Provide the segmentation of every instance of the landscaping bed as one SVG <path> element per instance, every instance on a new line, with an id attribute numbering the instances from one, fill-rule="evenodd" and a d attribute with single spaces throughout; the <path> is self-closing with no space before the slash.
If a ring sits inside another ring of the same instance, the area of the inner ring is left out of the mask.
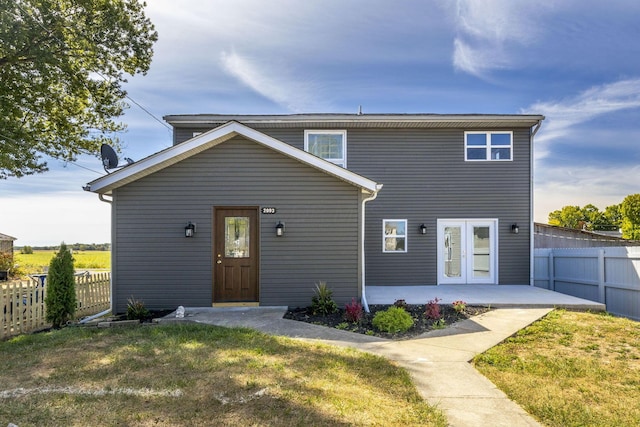
<path id="1" fill-rule="evenodd" d="M 398 332 L 392 333 L 381 331 L 372 324 L 376 313 L 389 309 L 392 305 L 369 305 L 370 313 L 363 312 L 359 322 L 348 322 L 345 318 L 346 309 L 338 308 L 336 312 L 328 314 L 314 314 L 312 307 L 296 308 L 287 311 L 284 318 L 320 325 L 362 334 L 397 340 L 410 339 L 435 329 L 443 329 L 459 321 L 487 312 L 491 308 L 480 306 L 471 306 L 465 305 L 464 309 L 455 310 L 453 305 L 438 304 L 440 318 L 427 317 L 429 309 L 433 310 L 433 304 L 411 305 L 400 302 L 395 305 L 400 306 L 411 315 L 414 324 L 405 332 Z"/>

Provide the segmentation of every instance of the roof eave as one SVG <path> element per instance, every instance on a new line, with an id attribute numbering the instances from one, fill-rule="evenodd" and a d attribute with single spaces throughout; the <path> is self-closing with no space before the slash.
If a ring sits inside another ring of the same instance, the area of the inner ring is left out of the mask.
<path id="1" fill-rule="evenodd" d="M 110 195 L 112 190 L 142 178 L 219 144 L 236 136 L 240 135 L 253 141 L 324 172 L 373 194 L 378 191 L 378 184 L 371 180 L 285 143 L 235 121 L 231 121 L 182 143 L 162 151 L 93 181 L 87 184 L 86 190 L 96 193 Z"/>
<path id="2" fill-rule="evenodd" d="M 452 127 L 485 125 L 490 126 L 507 126 L 530 127 L 535 125 L 546 118 L 542 115 L 530 114 L 305 114 L 283 115 L 235 115 L 213 114 L 197 114 L 195 115 L 170 115 L 164 116 L 165 120 L 174 127 L 183 127 L 223 123 L 231 120 L 254 125 L 265 125 L 282 127 L 321 123 L 326 124 L 361 126 L 365 125 L 379 127 Z"/>

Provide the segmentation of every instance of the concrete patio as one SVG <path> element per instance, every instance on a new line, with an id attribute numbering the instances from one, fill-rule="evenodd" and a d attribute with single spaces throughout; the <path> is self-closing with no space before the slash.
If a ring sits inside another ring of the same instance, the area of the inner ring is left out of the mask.
<path id="1" fill-rule="evenodd" d="M 606 311 L 606 305 L 600 303 L 532 286 L 520 285 L 442 285 L 438 286 L 366 286 L 366 297 L 368 304 L 393 304 L 396 300 L 403 299 L 409 304 L 424 304 L 436 298 L 440 299 L 442 304 L 449 304 L 460 299 L 470 305 L 478 305 L 496 307 L 562 308 L 597 311 Z"/>

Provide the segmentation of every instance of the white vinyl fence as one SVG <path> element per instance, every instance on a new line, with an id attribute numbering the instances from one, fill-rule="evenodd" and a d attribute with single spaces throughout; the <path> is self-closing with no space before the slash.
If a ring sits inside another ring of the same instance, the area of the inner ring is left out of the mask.
<path id="1" fill-rule="evenodd" d="M 535 286 L 606 304 L 607 311 L 614 314 L 640 320 L 640 247 L 604 247 L 602 248 L 565 249 L 535 249 L 535 268 L 534 272 Z"/>

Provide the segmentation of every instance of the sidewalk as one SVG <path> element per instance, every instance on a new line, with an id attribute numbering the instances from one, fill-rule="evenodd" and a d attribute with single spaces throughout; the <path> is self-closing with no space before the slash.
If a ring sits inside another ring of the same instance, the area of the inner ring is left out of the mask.
<path id="1" fill-rule="evenodd" d="M 177 319 L 171 314 L 159 322 L 190 321 L 228 327 L 247 327 L 273 335 L 278 335 L 358 349 L 380 355 L 396 362 L 410 373 L 417 388 L 426 401 L 444 411 L 451 426 L 467 427 L 472 426 L 540 426 L 535 420 L 471 366 L 469 362 L 474 356 L 492 347 L 550 312 L 552 308 L 500 308 L 461 322 L 442 330 L 435 330 L 411 340 L 395 341 L 358 334 L 282 318 L 287 307 L 259 307 L 255 308 L 187 308 L 185 319 Z"/>

